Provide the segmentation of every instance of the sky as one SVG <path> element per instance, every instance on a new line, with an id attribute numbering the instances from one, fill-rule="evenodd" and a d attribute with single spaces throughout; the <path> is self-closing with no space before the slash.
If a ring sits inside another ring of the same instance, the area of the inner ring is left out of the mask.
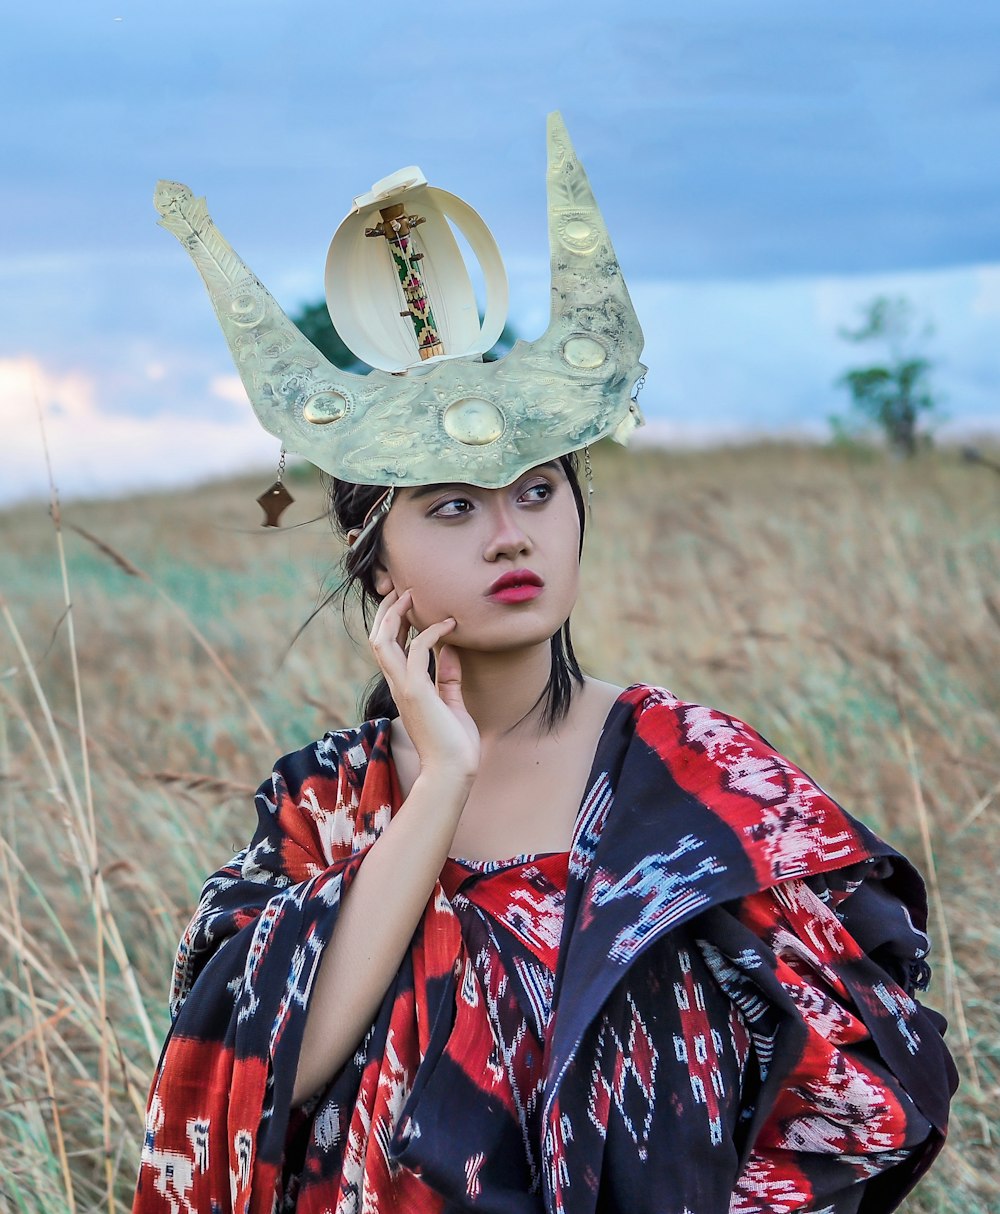
<path id="1" fill-rule="evenodd" d="M 545 205 L 545 114 L 560 108 L 607 221 L 646 336 L 647 383 L 641 399 L 653 440 L 682 444 L 796 433 L 820 437 L 849 401 L 834 381 L 860 355 L 837 335 L 876 294 L 904 294 L 935 330 L 925 343 L 943 403 L 943 435 L 1000 431 L 1000 5 L 987 2 L 728 0 L 506 4 L 503 8 L 443 0 L 423 13 L 299 1 L 61 0 L 6 11 L 0 61 L 0 407 L 6 437 L 0 503 L 47 492 L 38 414 L 44 418 L 56 481 L 65 495 L 110 494 L 193 481 L 253 466 L 274 467 L 277 446 L 252 417 L 200 280 L 177 241 L 156 226 L 151 193 L 160 176 L 182 181 L 204 196 L 220 229 L 288 311 L 321 297 L 325 248 L 354 196 L 401 165 L 419 163 L 431 183 L 461 195 L 483 215 L 498 240 L 511 280 L 511 318 L 522 337 L 538 336 L 548 319 L 548 260 Z"/>

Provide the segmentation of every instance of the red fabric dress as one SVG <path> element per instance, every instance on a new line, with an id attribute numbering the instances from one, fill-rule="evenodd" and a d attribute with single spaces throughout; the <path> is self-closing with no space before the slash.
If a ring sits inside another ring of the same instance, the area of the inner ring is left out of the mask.
<path id="1" fill-rule="evenodd" d="M 496 1098 L 508 1105 L 522 1127 L 525 1159 L 535 1188 L 540 1176 L 541 1113 L 544 1082 L 544 1053 L 550 1014 L 567 884 L 569 852 L 483 862 L 448 860 L 440 881 L 462 926 L 464 974 L 457 1001 L 465 1006 L 456 1018 L 455 1031 L 466 1035 L 456 1039 L 461 1050 L 463 1041 L 480 1040 L 488 1049 L 485 1070 L 494 1078 Z M 467 1165 L 468 1194 L 473 1201 L 480 1194 L 475 1160 Z M 482 1047 L 466 1056 L 473 1066 L 482 1063 Z"/>
<path id="2" fill-rule="evenodd" d="M 864 1048 L 872 1043 L 863 1023 L 852 1011 L 849 993 L 822 955 L 831 949 L 861 954 L 832 909 L 802 881 L 792 881 L 743 899 L 738 917 L 778 958 L 777 975 L 809 1028 L 809 1040 L 762 1128 L 732 1196 L 732 1214 L 793 1214 L 838 1200 L 841 1209 L 853 1188 L 859 1201 L 864 1181 L 905 1158 L 910 1147 L 925 1138 L 928 1127 L 891 1075 Z M 448 860 L 440 880 L 462 927 L 461 978 L 451 1045 L 464 1069 L 492 1076 L 492 1097 L 505 1105 L 522 1126 L 525 1157 L 536 1189 L 539 1175 L 540 1113 L 545 1071 L 544 1062 L 568 875 L 569 852 L 490 861 Z M 750 1035 L 740 1016 L 733 1016 L 724 980 L 696 979 L 689 954 L 682 958 L 681 1033 L 675 1039 L 676 1060 L 685 1069 L 680 1081 L 712 1105 L 713 1054 L 711 1025 L 727 1021 L 741 1059 L 750 1053 Z M 821 1192 L 797 1172 L 794 1153 L 805 1150 L 829 1156 Z M 416 1214 L 439 1214 L 446 1205 L 434 1190 L 421 1183 L 410 1188 L 408 1210 Z M 485 1160 L 476 1156 L 466 1161 L 467 1196 L 473 1206 L 482 1193 L 477 1171 Z M 615 1077 L 621 1091 L 627 1078 L 623 1070 Z M 607 1106 L 596 1113 L 607 1118 Z"/>
<path id="3" fill-rule="evenodd" d="M 926 983 L 926 905 L 913 869 L 741 721 L 641 685 L 624 692 L 608 716 L 569 853 L 482 864 L 447 863 L 368 1035 L 327 1088 L 301 1109 L 291 1109 L 291 1093 L 310 992 L 344 892 L 400 802 L 386 720 L 334 734 L 281 760 L 257 797 L 259 824 L 252 843 L 210 879 L 177 955 L 172 1027 L 150 1095 L 135 1214 L 459 1214 L 887 1214 L 940 1149 L 955 1074 L 938 1032 L 942 1023 L 912 997 Z"/>

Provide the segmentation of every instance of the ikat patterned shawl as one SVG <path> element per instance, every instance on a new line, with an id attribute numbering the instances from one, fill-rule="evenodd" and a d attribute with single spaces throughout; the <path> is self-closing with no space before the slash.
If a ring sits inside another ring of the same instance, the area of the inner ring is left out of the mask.
<path id="1" fill-rule="evenodd" d="M 913 998 L 927 979 L 924 887 L 912 868 L 741 721 L 644 685 L 623 692 L 606 722 L 575 829 L 545 1046 L 539 1141 L 525 1152 L 522 1128 L 474 1016 L 466 1033 L 455 1026 L 469 1004 L 470 959 L 457 916 L 439 884 L 373 1026 L 327 1089 L 298 1110 L 289 1104 L 311 986 L 345 891 L 400 801 L 385 719 L 333 734 L 281 760 L 256 796 L 259 825 L 250 844 L 209 880 L 178 950 L 171 1003 L 172 1024 L 151 1089 L 134 1214 L 392 1214 L 396 1211 L 476 1210 L 498 1214 L 793 1214 L 881 1214 L 894 1208 L 941 1148 L 956 1076 L 941 1037 L 942 1021 Z"/>

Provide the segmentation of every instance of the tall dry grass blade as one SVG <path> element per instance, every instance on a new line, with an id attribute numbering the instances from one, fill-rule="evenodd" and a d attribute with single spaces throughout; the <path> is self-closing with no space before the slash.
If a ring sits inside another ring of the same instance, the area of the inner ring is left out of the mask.
<path id="1" fill-rule="evenodd" d="M 47 735 L 52 744 L 58 770 L 58 775 L 46 756 L 44 761 L 46 770 L 52 779 L 48 789 L 70 813 L 75 815 L 80 825 L 85 821 L 83 809 L 69 764 L 66 751 L 47 698 L 23 638 L 4 597 L 0 593 L 0 613 L 11 635 L 22 666 L 43 719 Z M 84 856 L 78 852 L 76 856 L 81 877 L 85 885 L 89 885 L 89 877 Z M 79 836 L 70 835 L 71 845 L 80 843 Z M 45 751 L 39 740 L 39 751 L 45 755 Z M 33 737 L 38 738 L 37 731 L 32 730 Z"/>
<path id="2" fill-rule="evenodd" d="M 100 1027 L 98 1067 L 101 1097 L 106 1193 L 109 1214 L 115 1214 L 114 1174 L 112 1165 L 111 1122 L 110 1050 L 108 1028 L 107 979 L 105 947 L 107 932 L 105 922 L 110 913 L 100 861 L 90 762 L 73 609 L 61 522 L 61 510 L 48 447 L 44 415 L 36 388 L 35 399 L 41 432 L 50 492 L 51 514 L 55 535 L 62 586 L 83 781 L 85 840 L 90 870 L 91 911 L 94 922 L 98 999 L 97 1020 Z"/>
<path id="3" fill-rule="evenodd" d="M 60 1002 L 53 1006 L 51 999 L 46 1000 L 38 996 L 39 1007 L 44 1016 L 51 1040 L 50 1053 L 58 1052 L 74 1078 L 74 1084 L 79 1087 L 94 1086 L 88 1070 L 86 1057 L 60 1031 L 59 1027 L 65 1020 L 78 1030 L 82 1029 L 93 1043 L 97 1042 L 98 1032 L 89 1018 L 82 1017 L 79 1005 L 74 1003 L 66 1017 L 60 1017 L 63 993 L 54 991 Z M 15 984 L 3 974 L 0 978 L 0 990 L 5 992 L 13 1004 L 23 1005 L 30 1014 L 26 991 L 23 986 Z M 145 1086 L 149 1076 L 148 1070 L 139 1066 L 130 1058 L 123 1056 L 122 1062 L 127 1071 L 132 1095 L 136 1084 Z M 25 953 L 26 960 L 40 974 L 47 976 L 48 971 L 38 964 L 38 960 L 32 953 Z M 143 1101 L 133 1097 L 132 1105 L 141 1124 L 145 1110 Z M 114 1118 L 117 1125 L 125 1123 L 123 1118 L 115 1109 Z"/>
<path id="4" fill-rule="evenodd" d="M 8 839 L 0 839 L 0 847 L 4 852 L 8 862 L 14 865 L 18 872 L 19 879 L 27 885 L 63 947 L 88 996 L 96 1002 L 96 993 L 90 977 L 76 947 L 67 933 L 62 923 L 33 874 L 28 871 Z"/>
<path id="5" fill-rule="evenodd" d="M 76 1207 L 72 1175 L 53 1074 L 44 1033 L 50 1019 L 41 1015 L 30 970 L 21 965 L 22 979 L 30 1007 L 31 1025 L 29 1032 L 36 1042 L 38 1060 L 41 1066 L 50 1108 L 57 1155 L 62 1175 L 65 1196 L 70 1214 L 74 1214 Z M 0 869 L 8 896 L 15 943 L 15 956 L 23 952 L 24 932 L 16 879 L 8 861 L 6 849 L 0 849 Z M 6 795 L 4 801 L 5 827 L 9 838 L 12 833 L 11 822 L 13 810 Z"/>
<path id="6" fill-rule="evenodd" d="M 160 784 L 179 787 L 187 791 L 197 791 L 228 797 L 241 796 L 253 796 L 257 790 L 251 785 L 195 772 L 152 771 L 143 773 L 141 777 Z"/>
<path id="7" fill-rule="evenodd" d="M 67 527 L 87 540 L 127 575 L 147 582 L 151 581 L 151 577 L 110 545 L 89 531 L 78 524 L 67 522 Z"/>
<path id="8" fill-rule="evenodd" d="M 12 636 L 17 651 L 46 725 L 47 733 L 53 744 L 67 797 L 63 801 L 72 807 L 77 818 L 79 835 L 69 834 L 71 845 L 87 834 L 87 819 L 73 780 L 61 734 L 23 638 L 4 599 L 0 595 L 0 612 Z M 89 868 L 80 858 L 81 879 L 92 898 L 97 896 L 103 909 L 102 924 L 110 946 L 127 988 L 153 1062 L 159 1053 L 157 1040 L 143 1002 L 134 971 L 118 926 L 112 914 L 99 864 Z M 57 792 L 59 783 L 46 758 L 45 763 L 52 775 L 53 791 Z M 31 730 L 37 741 L 36 752 L 44 756 L 44 748 L 36 732 Z"/>
<path id="9" fill-rule="evenodd" d="M 977 802 L 952 833 L 956 836 L 965 830 L 990 806 L 1000 793 L 1000 781 L 997 781 Z"/>
<path id="10" fill-rule="evenodd" d="M 68 1001 L 79 1010 L 78 994 L 60 975 L 59 968 L 53 961 L 40 953 L 37 942 L 25 939 L 23 935 L 19 938 L 15 929 L 0 921 L 0 939 L 10 947 L 15 958 L 26 969 L 30 970 L 42 980 L 60 1001 Z M 88 1030 L 88 1019 L 80 1016 L 77 1021 L 80 1027 Z M 93 1035 L 96 1041 L 100 1034 L 94 1029 Z"/>
<path id="11" fill-rule="evenodd" d="M 915 806 L 924 854 L 924 864 L 932 901 L 936 909 L 938 928 L 946 969 L 950 977 L 951 994 L 963 1050 L 977 1094 L 982 1096 L 982 1085 L 969 1031 L 964 1002 L 960 989 L 950 934 L 944 909 L 931 834 L 930 822 L 921 783 L 915 745 L 901 702 L 897 701 L 905 749 L 909 766 Z"/>
<path id="12" fill-rule="evenodd" d="M 9 1056 L 17 1052 L 36 1032 L 36 1026 L 32 1025 L 29 1029 L 9 1043 L 0 1053 L 0 1063 Z M 73 1009 L 66 1005 L 62 1005 L 54 1011 L 48 1014 L 41 1023 L 44 1029 L 52 1028 L 67 1017 L 72 1015 Z"/>
<path id="13" fill-rule="evenodd" d="M 75 524 L 67 525 L 96 547 L 127 575 L 139 578 L 149 584 L 156 594 L 175 614 L 202 650 L 242 702 L 253 724 L 270 747 L 277 749 L 277 739 L 260 716 L 247 693 L 218 653 L 181 605 L 163 590 L 148 573 L 142 570 L 111 545 Z"/>
<path id="14" fill-rule="evenodd" d="M 142 1031 L 152 1062 L 158 1055 L 157 1040 L 142 999 L 134 969 L 118 927 L 109 907 L 105 925 L 108 935 L 108 943 L 127 989 L 132 1006 Z M 54 737 L 61 754 L 62 748 L 61 736 L 55 728 L 55 720 L 37 678 L 36 671 L 12 616 L 0 597 L 0 610 L 11 631 L 36 695 L 42 697 L 40 702 L 44 715 L 51 724 L 50 736 Z M 27 733 L 39 762 L 49 781 L 48 787 L 58 795 L 58 780 L 41 739 L 24 710 L 4 687 L 0 686 L 0 693 L 21 721 Z M 88 975 L 86 981 L 93 999 L 97 1003 L 97 994 Z M 98 891 L 100 897 L 107 901 L 106 887 L 102 881 Z M 71 830 L 68 834 L 71 845 L 78 843 L 76 836 Z M 87 869 L 80 865 L 81 876 L 86 884 Z"/>

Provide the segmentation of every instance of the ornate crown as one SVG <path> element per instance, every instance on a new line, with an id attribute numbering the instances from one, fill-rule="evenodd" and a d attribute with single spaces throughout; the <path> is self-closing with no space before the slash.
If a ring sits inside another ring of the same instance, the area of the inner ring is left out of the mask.
<path id="1" fill-rule="evenodd" d="M 551 318 L 544 335 L 532 342 L 520 341 L 498 362 L 482 362 L 482 355 L 503 328 L 507 285 L 494 241 L 479 218 L 462 200 L 429 187 L 418 169 L 402 170 L 359 199 L 333 239 L 327 267 L 327 297 L 341 337 L 376 369 L 364 375 L 348 374 L 332 364 L 307 340 L 216 229 L 204 202 L 182 184 L 160 181 L 154 197 L 161 223 L 187 248 L 203 278 L 253 408 L 263 427 L 292 451 L 339 478 L 358 483 L 401 486 L 456 481 L 492 488 L 507 485 L 525 470 L 610 435 L 622 442 L 642 420 L 632 389 L 646 369 L 640 361 L 642 334 L 602 217 L 559 114 L 548 116 L 548 203 L 552 290 Z M 490 297 L 482 326 L 470 283 L 447 220 L 467 231 L 470 245 L 482 263 Z"/>

